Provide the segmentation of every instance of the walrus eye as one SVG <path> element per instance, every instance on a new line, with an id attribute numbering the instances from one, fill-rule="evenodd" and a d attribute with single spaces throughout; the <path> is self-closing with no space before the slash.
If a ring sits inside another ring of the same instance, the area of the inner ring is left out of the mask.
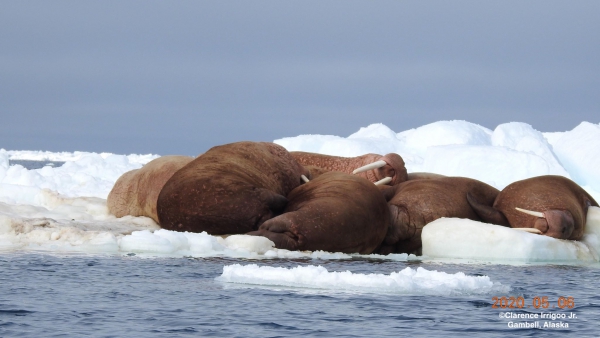
<path id="1" fill-rule="evenodd" d="M 376 169 L 380 168 L 388 164 L 384 161 L 383 160 L 379 160 L 379 161 L 374 162 L 358 168 L 353 171 L 352 174 L 355 174 L 364 172 L 369 170 Z"/>
<path id="2" fill-rule="evenodd" d="M 541 218 L 545 218 L 544 214 L 541 212 L 532 211 L 524 209 L 523 209 L 516 207 L 515 209 L 518 211 L 537 217 Z"/>
<path id="3" fill-rule="evenodd" d="M 302 175 L 300 176 L 302 180 L 304 183 L 308 183 L 309 181 L 309 179 L 304 175 Z"/>
<path id="4" fill-rule="evenodd" d="M 374 183 L 374 185 L 378 186 L 379 185 L 384 185 L 391 182 L 392 180 L 392 178 L 390 177 L 386 177 Z"/>

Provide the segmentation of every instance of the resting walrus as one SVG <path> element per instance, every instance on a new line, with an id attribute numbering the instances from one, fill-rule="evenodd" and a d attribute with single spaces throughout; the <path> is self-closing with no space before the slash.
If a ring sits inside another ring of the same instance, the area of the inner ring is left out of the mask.
<path id="1" fill-rule="evenodd" d="M 287 204 L 287 194 L 302 183 L 301 175 L 309 175 L 308 171 L 295 161 L 284 148 L 273 143 L 240 142 L 214 147 L 179 170 L 165 184 L 158 198 L 157 207 L 160 226 L 170 230 L 196 232 L 205 231 L 212 235 L 231 234 L 241 234 L 255 230 L 265 221 L 281 213 Z"/>
<path id="2" fill-rule="evenodd" d="M 383 240 L 389 226 L 389 212 L 385 199 L 377 187 L 367 180 L 360 177 L 338 172 L 328 172 L 295 189 L 288 196 L 289 202 L 283 214 L 264 222 L 257 231 L 249 232 L 249 235 L 263 236 L 272 240 L 278 248 L 293 250 L 321 250 L 336 252 L 370 254 Z"/>
<path id="3" fill-rule="evenodd" d="M 504 188 L 498 195 L 491 208 L 487 203 L 482 204 L 477 198 L 469 198 L 469 202 L 485 222 L 508 225 L 514 228 L 535 228 L 542 234 L 561 239 L 579 240 L 582 238 L 589 206 L 598 206 L 597 202 L 582 188 L 574 182 L 562 176 L 546 175 L 527 179 L 515 182 Z"/>
<path id="4" fill-rule="evenodd" d="M 376 154 L 367 154 L 355 157 L 346 157 L 332 156 L 306 152 L 295 151 L 290 153 L 298 162 L 304 166 L 314 166 L 322 168 L 327 171 L 333 171 L 351 174 L 355 173 L 375 183 L 393 185 L 398 184 L 407 180 L 407 172 L 404 161 L 398 154 L 392 153 L 383 156 Z"/>
<path id="5" fill-rule="evenodd" d="M 122 217 L 127 215 L 136 216 L 146 216 L 151 218 L 158 223 L 158 218 L 156 208 L 157 199 L 162 188 L 169 178 L 177 171 L 193 160 L 193 158 L 188 156 L 174 156 L 163 156 L 155 159 L 149 162 L 141 168 L 129 171 L 122 175 L 116 182 L 108 196 L 107 201 L 107 205 L 109 212 L 117 217 Z"/>
<path id="6" fill-rule="evenodd" d="M 491 206 L 499 191 L 490 185 L 474 179 L 459 177 L 430 176 L 425 179 L 414 179 L 392 187 L 382 187 L 382 191 L 387 198 L 391 216 L 391 226 L 382 245 L 376 252 L 384 254 L 391 253 L 413 253 L 421 248 L 421 235 L 422 229 L 426 224 L 443 217 L 450 217 L 463 218 L 480 221 L 481 219 L 468 203 L 467 194 L 474 196 L 483 204 Z"/>

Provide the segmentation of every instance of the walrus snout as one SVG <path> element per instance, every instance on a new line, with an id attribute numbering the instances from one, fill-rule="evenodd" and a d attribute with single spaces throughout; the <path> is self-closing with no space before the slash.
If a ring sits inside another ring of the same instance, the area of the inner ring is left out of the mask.
<path id="1" fill-rule="evenodd" d="M 408 180 L 408 174 L 406 169 L 405 164 L 401 156 L 395 153 L 390 153 L 381 157 L 380 160 L 384 161 L 388 164 L 376 170 L 376 175 L 379 180 L 383 179 L 387 177 L 391 177 L 392 179 L 390 185 L 395 185 L 404 182 Z"/>
<path id="2" fill-rule="evenodd" d="M 375 176 L 368 178 L 373 181 L 377 185 L 386 185 L 384 184 L 395 185 L 404 182 L 408 180 L 408 174 L 403 159 L 398 154 L 390 153 L 388 155 L 382 156 L 376 161 L 365 165 L 355 169 L 351 174 L 356 174 L 371 171 L 371 175 Z"/>
<path id="3" fill-rule="evenodd" d="M 544 235 L 555 238 L 562 239 L 569 239 L 574 230 L 575 224 L 574 218 L 570 212 L 566 210 L 547 210 L 543 212 L 533 211 L 516 207 L 515 210 L 536 217 L 537 217 L 533 225 L 533 228 L 538 229 Z"/>
<path id="4" fill-rule="evenodd" d="M 539 229 L 544 235 L 555 238 L 562 239 L 569 239 L 574 229 L 574 220 L 570 212 L 562 210 L 548 210 L 543 212 L 544 218 L 538 218 L 534 224 L 534 228 Z"/>

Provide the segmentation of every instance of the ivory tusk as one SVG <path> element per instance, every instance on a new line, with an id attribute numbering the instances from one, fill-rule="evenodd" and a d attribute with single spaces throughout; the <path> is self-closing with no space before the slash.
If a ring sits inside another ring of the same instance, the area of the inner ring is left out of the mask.
<path id="1" fill-rule="evenodd" d="M 511 229 L 522 231 L 531 233 L 536 234 L 541 234 L 543 233 L 539 230 L 535 228 L 513 228 Z"/>
<path id="2" fill-rule="evenodd" d="M 370 170 L 379 168 L 384 166 L 388 163 L 386 161 L 380 160 L 355 169 L 352 173 L 355 174 L 363 172 Z"/>
<path id="3" fill-rule="evenodd" d="M 523 209 L 516 207 L 515 209 L 518 211 L 537 217 L 541 218 L 545 218 L 544 214 L 540 212 L 532 211 L 524 209 Z"/>
<path id="4" fill-rule="evenodd" d="M 308 183 L 309 181 L 309 180 L 305 175 L 301 175 L 301 178 L 303 182 Z"/>
<path id="5" fill-rule="evenodd" d="M 383 185 L 391 182 L 392 180 L 392 178 L 391 177 L 388 177 L 384 178 L 374 183 L 376 186 L 381 185 Z"/>

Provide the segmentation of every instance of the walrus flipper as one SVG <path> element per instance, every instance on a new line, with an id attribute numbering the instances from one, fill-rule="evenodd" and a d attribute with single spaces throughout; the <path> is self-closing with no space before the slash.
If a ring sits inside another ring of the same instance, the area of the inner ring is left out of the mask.
<path id="1" fill-rule="evenodd" d="M 489 223 L 510 227 L 510 225 L 506 217 L 499 210 L 495 209 L 491 206 L 480 203 L 475 196 L 474 197 L 471 193 L 467 193 L 467 198 L 468 202 L 475 212 L 484 222 Z"/>
<path id="2" fill-rule="evenodd" d="M 248 232 L 246 235 L 257 236 L 262 236 L 267 238 L 274 242 L 276 248 L 291 250 L 297 250 L 299 245 L 297 236 L 290 231 L 290 225 L 286 217 L 281 218 L 272 219 L 262 224 L 257 231 Z"/>

